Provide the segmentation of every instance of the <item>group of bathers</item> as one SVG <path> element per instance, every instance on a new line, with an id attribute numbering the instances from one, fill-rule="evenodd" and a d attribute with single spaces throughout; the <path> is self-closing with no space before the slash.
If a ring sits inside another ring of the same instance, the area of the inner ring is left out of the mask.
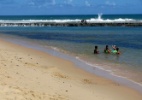
<path id="1" fill-rule="evenodd" d="M 110 50 L 108 45 L 107 44 L 104 50 L 104 53 L 108 54 L 112 53 L 113 54 L 120 54 L 119 48 L 114 45 L 112 45 L 113 50 Z M 95 54 L 99 54 L 98 47 L 99 46 L 95 46 L 94 53 Z"/>

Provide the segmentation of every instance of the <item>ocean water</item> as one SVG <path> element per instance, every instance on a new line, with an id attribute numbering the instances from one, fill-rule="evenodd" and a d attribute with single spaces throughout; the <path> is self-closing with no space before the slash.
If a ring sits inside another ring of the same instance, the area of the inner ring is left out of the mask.
<path id="1" fill-rule="evenodd" d="M 73 23 L 77 23 L 81 21 L 82 20 L 86 20 L 87 23 L 127 23 L 125 22 L 130 23 L 128 22 L 137 23 L 142 23 L 142 14 L 128 15 L 107 15 L 100 14 L 96 15 L 51 15 L 45 16 L 41 15 L 35 16 L 0 16 L 0 22 L 1 26 L 18 26 L 22 23 L 29 23 L 31 27 L 32 26 L 37 26 L 38 23 L 39 25 L 39 26 L 43 26 L 45 25 L 40 25 L 41 23 L 71 23 L 69 22 Z M 24 24 L 24 26 L 28 26 L 28 24 Z"/>
<path id="2" fill-rule="evenodd" d="M 0 34 L 1 38 L 4 35 L 11 37 L 11 39 L 15 40 L 18 39 L 18 42 L 29 41 L 36 43 L 47 49 L 56 50 L 75 57 L 77 59 L 84 62 L 85 63 L 94 66 L 94 68 L 97 67 L 107 70 L 111 71 L 113 74 L 128 78 L 129 79 L 139 83 L 142 84 L 142 60 L 141 62 L 142 56 L 142 27 L 130 27 L 119 26 L 94 27 L 80 27 L 82 26 L 74 27 L 54 27 L 48 26 L 50 27 L 40 26 L 41 27 L 35 26 L 10 26 L 6 25 L 0 27 Z M 46 22 L 56 22 L 61 21 L 59 22 L 74 21 L 82 21 L 80 20 L 85 19 L 89 22 L 101 21 L 108 22 L 122 22 L 137 21 L 141 22 L 142 20 L 142 15 L 87 15 L 77 15 L 71 16 L 67 15 L 63 16 L 59 15 L 61 16 L 0 16 L 0 23 L 19 22 L 28 22 L 30 23 L 43 21 Z M 114 45 L 118 46 L 120 49 L 121 54 L 120 55 L 108 54 L 104 54 L 103 51 L 105 47 L 105 45 L 109 45 L 109 48 L 112 49 L 111 46 Z M 96 54 L 93 54 L 94 47 L 96 44 L 99 48 L 99 50 L 100 54 L 94 55 Z"/>

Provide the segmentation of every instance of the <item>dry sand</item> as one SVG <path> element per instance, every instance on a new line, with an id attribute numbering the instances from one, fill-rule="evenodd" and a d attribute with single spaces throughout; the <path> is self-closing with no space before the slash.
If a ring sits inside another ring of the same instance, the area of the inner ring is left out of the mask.
<path id="1" fill-rule="evenodd" d="M 132 89 L 125 86 L 123 86 L 110 80 L 97 76 L 93 75 L 82 70 L 78 68 L 72 63 L 64 59 L 58 58 L 50 55 L 46 53 L 23 47 L 22 46 L 10 43 L 3 40 L 0 40 L 0 100 L 142 100 L 142 94 Z"/>

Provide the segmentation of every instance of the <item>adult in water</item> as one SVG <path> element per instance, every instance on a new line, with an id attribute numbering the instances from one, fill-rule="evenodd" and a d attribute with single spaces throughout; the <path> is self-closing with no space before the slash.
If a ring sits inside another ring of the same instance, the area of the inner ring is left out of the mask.
<path id="1" fill-rule="evenodd" d="M 104 53 L 109 54 L 111 52 L 108 45 L 107 44 L 104 50 Z"/>
<path id="2" fill-rule="evenodd" d="M 99 54 L 98 47 L 99 46 L 95 46 L 94 53 L 95 54 Z"/>

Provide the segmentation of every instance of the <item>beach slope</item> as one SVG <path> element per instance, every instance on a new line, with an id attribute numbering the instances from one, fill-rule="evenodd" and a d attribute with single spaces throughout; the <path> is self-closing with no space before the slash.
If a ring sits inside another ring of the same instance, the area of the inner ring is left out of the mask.
<path id="1" fill-rule="evenodd" d="M 23 47 L 19 45 L 13 44 L 3 40 L 0 40 L 0 100 L 142 100 L 142 94 L 132 89 L 125 86 L 123 86 L 110 80 L 97 76 L 91 74 L 84 71 L 84 70 L 80 69 L 74 65 L 74 64 L 67 60 L 55 57 L 43 52 L 24 47 Z"/>

